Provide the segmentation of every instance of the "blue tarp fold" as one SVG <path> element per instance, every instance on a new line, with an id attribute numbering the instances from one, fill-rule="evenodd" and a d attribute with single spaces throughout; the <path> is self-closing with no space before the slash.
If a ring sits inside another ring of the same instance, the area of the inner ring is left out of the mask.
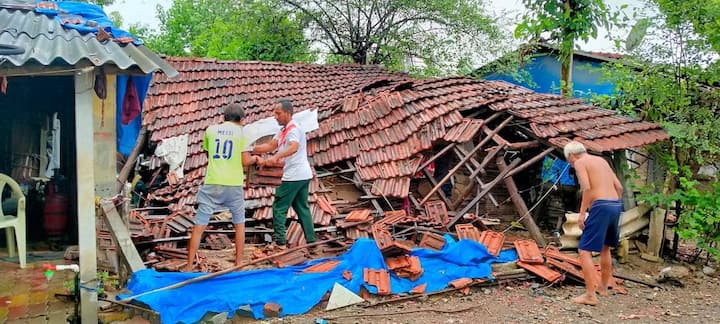
<path id="1" fill-rule="evenodd" d="M 161 314 L 162 323 L 195 323 L 207 312 L 227 312 L 231 318 L 239 307 L 250 306 L 256 319 L 263 319 L 263 305 L 269 301 L 282 305 L 282 315 L 304 314 L 318 303 L 325 294 L 330 291 L 336 282 L 358 294 L 362 285 L 372 293 L 378 292 L 376 287 L 366 285 L 363 281 L 363 268 L 388 269 L 383 257 L 374 240 L 360 239 L 344 254 L 334 258 L 314 260 L 302 265 L 277 269 L 269 269 L 235 272 L 175 289 L 143 296 L 137 299 Z M 449 282 L 461 278 L 491 278 L 491 263 L 510 262 L 518 258 L 514 250 L 502 251 L 499 257 L 490 256 L 484 246 L 474 241 L 464 240 L 457 242 L 450 236 L 445 236 L 446 243 L 442 250 L 414 249 L 411 254 L 418 257 L 425 273 L 414 282 L 391 273 L 391 289 L 394 294 L 408 292 L 416 286 L 427 284 L 426 292 L 438 291 L 447 287 Z M 182 273 L 160 272 L 149 269 L 134 273 L 127 287 L 134 295 L 180 282 L 201 275 L 205 273 Z M 328 273 L 301 273 L 308 267 L 329 260 L 339 260 L 339 264 Z M 352 272 L 352 280 L 346 280 L 342 275 L 345 270 Z M 132 295 L 121 295 L 119 300 Z"/>

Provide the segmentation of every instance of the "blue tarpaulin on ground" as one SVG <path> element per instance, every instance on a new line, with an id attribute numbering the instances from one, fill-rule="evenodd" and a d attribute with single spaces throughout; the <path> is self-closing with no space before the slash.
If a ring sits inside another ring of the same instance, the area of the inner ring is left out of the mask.
<path id="1" fill-rule="evenodd" d="M 344 254 L 334 258 L 313 260 L 305 264 L 286 268 L 245 271 L 231 273 L 171 290 L 155 293 L 137 298 L 159 313 L 163 323 L 195 323 L 208 312 L 222 313 L 227 312 L 231 318 L 239 307 L 250 306 L 256 319 L 264 318 L 263 305 L 270 301 L 282 306 L 281 316 L 307 313 L 337 283 L 358 294 L 362 285 L 372 293 L 377 293 L 377 287 L 366 285 L 363 281 L 363 268 L 388 270 L 383 257 L 374 240 L 360 239 Z M 447 287 L 449 282 L 461 278 L 491 278 L 491 264 L 515 261 L 518 257 L 514 250 L 502 251 L 499 257 L 491 256 L 484 246 L 474 241 L 464 240 L 457 242 L 450 236 L 445 236 L 446 243 L 442 250 L 416 249 L 410 254 L 418 257 L 424 271 L 422 276 L 415 281 L 398 277 L 391 272 L 391 293 L 405 293 L 417 286 L 427 283 L 426 292 L 438 291 Z M 134 273 L 127 287 L 134 295 L 200 276 L 205 273 L 187 273 L 161 272 L 148 269 Z M 301 273 L 307 267 L 328 260 L 339 260 L 339 264 L 329 272 L 319 273 Z M 346 280 L 342 275 L 345 270 L 352 272 L 352 280 Z M 118 299 L 126 298 L 132 295 L 121 295 Z"/>

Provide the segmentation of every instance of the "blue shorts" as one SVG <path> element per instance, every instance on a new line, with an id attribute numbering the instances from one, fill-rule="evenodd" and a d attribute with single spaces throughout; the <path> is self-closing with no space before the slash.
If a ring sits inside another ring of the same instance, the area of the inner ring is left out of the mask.
<path id="1" fill-rule="evenodd" d="M 619 243 L 619 237 L 620 233 L 619 226 L 619 221 L 623 208 L 622 200 L 600 199 L 594 201 L 589 209 L 588 215 L 585 221 L 585 228 L 580 238 L 578 249 L 587 251 L 600 252 L 605 245 L 616 248 Z"/>
<path id="2" fill-rule="evenodd" d="M 195 224 L 204 226 L 208 225 L 210 217 L 212 214 L 223 209 L 228 209 L 232 215 L 232 220 L 233 224 L 245 224 L 244 193 L 242 186 L 227 186 L 221 185 L 207 184 L 202 186 L 198 193 L 197 199 L 198 203 L 198 207 L 195 219 Z"/>

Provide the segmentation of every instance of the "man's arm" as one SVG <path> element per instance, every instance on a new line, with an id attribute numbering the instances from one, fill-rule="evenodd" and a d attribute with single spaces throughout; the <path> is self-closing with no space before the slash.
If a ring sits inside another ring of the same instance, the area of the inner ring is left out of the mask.
<path id="1" fill-rule="evenodd" d="M 278 142 L 276 138 L 272 138 L 271 140 L 263 144 L 255 145 L 252 151 L 252 153 L 259 154 L 271 152 L 277 149 L 278 147 Z"/>
<path id="2" fill-rule="evenodd" d="M 299 145 L 297 141 L 290 141 L 286 149 L 279 152 L 274 155 L 267 160 L 268 162 L 273 163 L 281 161 L 297 152 Z"/>
<path id="3" fill-rule="evenodd" d="M 579 162 L 575 162 L 576 175 L 578 179 L 582 196 L 579 214 L 578 224 L 580 229 L 584 230 L 584 224 L 588 207 L 590 203 L 591 198 L 589 193 L 591 188 L 587 168 L 582 162 L 578 161 Z"/>
<path id="4" fill-rule="evenodd" d="M 253 155 L 248 151 L 244 152 L 242 152 L 242 163 L 244 167 L 247 167 L 257 163 L 259 159 L 258 156 Z"/>

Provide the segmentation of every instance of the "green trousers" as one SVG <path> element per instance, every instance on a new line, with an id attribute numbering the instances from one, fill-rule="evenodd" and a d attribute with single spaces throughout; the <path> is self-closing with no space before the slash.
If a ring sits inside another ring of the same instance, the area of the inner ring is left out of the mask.
<path id="1" fill-rule="evenodd" d="M 286 245 L 286 228 L 287 214 L 288 210 L 291 206 L 298 216 L 299 221 L 304 233 L 307 243 L 312 243 L 316 241 L 313 221 L 308 202 L 309 188 L 309 184 L 310 180 L 304 180 L 300 181 L 282 181 L 280 186 L 275 191 L 273 206 L 273 218 L 274 238 L 277 245 Z"/>

